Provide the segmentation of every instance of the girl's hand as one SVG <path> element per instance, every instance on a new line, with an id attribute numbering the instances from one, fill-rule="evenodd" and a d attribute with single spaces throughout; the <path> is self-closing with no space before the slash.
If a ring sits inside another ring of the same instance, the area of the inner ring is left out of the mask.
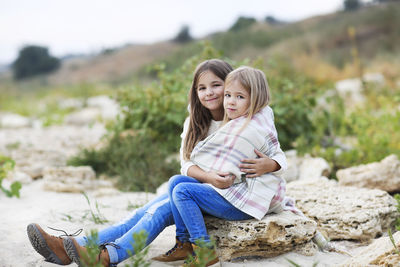
<path id="1" fill-rule="evenodd" d="M 255 152 L 259 158 L 255 159 L 243 159 L 241 160 L 242 164 L 239 164 L 240 170 L 245 173 L 247 178 L 252 178 L 260 176 L 265 173 L 274 172 L 280 169 L 280 165 L 274 160 L 271 159 L 256 149 L 255 148 Z"/>
<path id="2" fill-rule="evenodd" d="M 223 189 L 230 187 L 233 183 L 235 178 L 232 174 L 228 173 L 218 172 L 219 173 L 213 172 L 208 172 L 208 176 L 209 182 L 210 183 L 214 186 L 218 188 Z"/>

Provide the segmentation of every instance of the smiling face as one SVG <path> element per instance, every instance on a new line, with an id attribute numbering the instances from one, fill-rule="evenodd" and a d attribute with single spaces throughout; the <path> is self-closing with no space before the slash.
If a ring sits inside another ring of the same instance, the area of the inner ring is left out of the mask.
<path id="1" fill-rule="evenodd" d="M 197 86 L 197 93 L 201 104 L 210 111 L 214 120 L 222 120 L 223 116 L 223 109 L 224 81 L 217 76 L 211 71 L 206 71 L 200 75 Z"/>
<path id="2" fill-rule="evenodd" d="M 248 91 L 244 88 L 238 80 L 232 80 L 234 81 L 227 83 L 224 92 L 224 106 L 225 112 L 229 119 L 235 119 L 242 116 L 247 114 L 250 104 L 250 95 Z"/>

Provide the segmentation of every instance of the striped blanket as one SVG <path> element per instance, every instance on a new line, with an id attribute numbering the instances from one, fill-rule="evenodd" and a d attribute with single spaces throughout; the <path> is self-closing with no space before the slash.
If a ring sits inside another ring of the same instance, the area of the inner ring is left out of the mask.
<path id="1" fill-rule="evenodd" d="M 245 178 L 245 175 L 240 170 L 238 166 L 243 158 L 257 158 L 254 149 L 257 149 L 269 157 L 272 157 L 277 150 L 279 144 L 278 143 L 277 133 L 274 124 L 274 118 L 272 109 L 268 106 L 256 114 L 247 125 L 243 127 L 246 119 L 242 117 L 232 120 L 226 124 L 204 140 L 198 143 L 191 154 L 191 161 L 206 171 L 218 171 L 231 173 L 236 177 L 233 185 L 226 189 L 213 188 L 238 209 L 258 219 L 262 219 L 267 213 L 274 212 L 279 212 L 284 208 L 285 188 L 285 181 L 271 173 L 265 174 L 256 178 Z"/>

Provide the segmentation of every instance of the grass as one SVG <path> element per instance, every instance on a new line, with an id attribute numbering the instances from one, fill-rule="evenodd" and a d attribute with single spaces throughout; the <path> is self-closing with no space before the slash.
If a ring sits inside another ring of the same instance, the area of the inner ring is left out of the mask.
<path id="1" fill-rule="evenodd" d="M 104 216 L 104 215 L 101 214 L 97 200 L 95 203 L 95 212 L 92 208 L 91 202 L 90 202 L 89 198 L 86 193 L 82 193 L 85 198 L 89 206 L 89 210 L 87 214 L 84 215 L 83 219 L 85 219 L 89 214 L 90 216 L 89 218 L 96 224 L 103 224 L 109 222 Z"/>

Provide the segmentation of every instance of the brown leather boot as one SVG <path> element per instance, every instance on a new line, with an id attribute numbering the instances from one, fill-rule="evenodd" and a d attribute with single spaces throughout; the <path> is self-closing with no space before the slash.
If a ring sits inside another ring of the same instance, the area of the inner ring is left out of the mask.
<path id="1" fill-rule="evenodd" d="M 183 243 L 176 239 L 176 243 L 174 247 L 164 254 L 154 257 L 151 259 L 154 260 L 164 262 L 169 262 L 181 260 L 185 259 L 189 254 L 190 256 L 193 252 L 193 248 L 190 242 L 185 242 Z"/>
<path id="2" fill-rule="evenodd" d="M 88 252 L 86 248 L 82 246 L 79 245 L 77 241 L 73 238 L 65 238 L 63 241 L 64 249 L 65 247 L 66 252 L 71 259 L 73 261 L 79 266 L 84 266 L 81 264 L 85 263 L 86 266 L 90 266 L 95 264 L 100 263 L 105 267 L 109 267 L 110 265 L 110 261 L 108 252 L 104 245 L 100 245 L 100 251 L 95 262 L 90 262 L 88 258 Z"/>
<path id="3" fill-rule="evenodd" d="M 47 234 L 38 224 L 32 223 L 27 226 L 27 233 L 30 241 L 34 249 L 45 258 L 46 261 L 60 265 L 69 265 L 72 261 L 68 256 L 64 248 L 63 243 L 63 237 L 57 237 Z"/>
<path id="4" fill-rule="evenodd" d="M 209 256 L 210 257 L 203 258 L 204 262 L 200 262 L 199 257 L 198 259 L 197 255 L 194 257 L 192 261 L 184 263 L 183 267 L 191 267 L 200 266 L 205 266 L 207 267 L 217 263 L 218 261 L 219 263 L 219 257 L 218 257 L 216 252 L 214 248 L 209 249 L 204 247 L 200 247 L 196 245 L 192 244 L 192 246 L 195 254 L 197 250 L 197 254 L 200 250 L 205 250 L 205 253 L 211 252 Z"/>

